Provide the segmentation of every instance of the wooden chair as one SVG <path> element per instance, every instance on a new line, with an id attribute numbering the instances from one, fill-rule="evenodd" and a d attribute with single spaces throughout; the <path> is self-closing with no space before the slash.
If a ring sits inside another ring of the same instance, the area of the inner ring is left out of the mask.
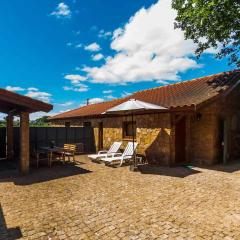
<path id="1" fill-rule="evenodd" d="M 59 148 L 57 149 L 55 150 L 57 151 L 52 152 L 52 156 L 48 157 L 50 158 L 49 162 L 50 160 L 50 166 L 51 168 L 51 163 L 57 161 L 63 161 L 63 164 L 65 164 L 65 159 L 64 155 L 65 153 L 63 149 Z"/>
<path id="2" fill-rule="evenodd" d="M 65 161 L 67 157 L 69 162 L 72 156 L 73 163 L 74 162 L 75 164 L 75 155 L 77 148 L 76 144 L 64 144 L 63 151 L 64 162 Z"/>
<path id="3" fill-rule="evenodd" d="M 49 160 L 48 155 L 46 152 L 46 151 L 39 150 L 35 150 L 34 153 L 35 158 L 36 156 L 36 164 L 38 169 L 39 165 L 39 162 L 42 161 L 47 161 L 48 165 L 49 164 Z"/>

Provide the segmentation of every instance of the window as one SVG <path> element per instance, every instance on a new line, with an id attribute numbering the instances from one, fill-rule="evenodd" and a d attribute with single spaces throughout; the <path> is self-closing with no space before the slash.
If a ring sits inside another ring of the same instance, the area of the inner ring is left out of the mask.
<path id="1" fill-rule="evenodd" d="M 71 125 L 71 123 L 69 122 L 65 122 L 65 127 L 70 127 Z"/>
<path id="2" fill-rule="evenodd" d="M 134 133 L 134 137 L 136 137 L 136 122 L 133 122 L 133 128 L 132 126 L 132 122 L 130 121 L 125 121 L 127 122 L 123 122 L 123 138 L 132 138 Z"/>

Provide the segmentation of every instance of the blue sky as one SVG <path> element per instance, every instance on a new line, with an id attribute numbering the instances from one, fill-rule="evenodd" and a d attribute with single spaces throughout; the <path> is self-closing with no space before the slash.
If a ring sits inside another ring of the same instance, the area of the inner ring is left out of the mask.
<path id="1" fill-rule="evenodd" d="M 54 105 L 53 114 L 79 107 L 85 103 L 88 97 L 92 103 L 120 97 L 132 92 L 178 81 L 186 80 L 232 69 L 228 66 L 226 58 L 220 61 L 213 58 L 213 53 L 218 50 L 211 49 L 199 59 L 194 58 L 194 44 L 190 41 L 184 41 L 181 30 L 173 30 L 172 24 L 175 14 L 171 8 L 168 0 L 155 1 L 151 0 L 126 1 L 98 0 L 67 0 L 63 1 L 47 0 L 38 1 L 28 0 L 21 1 L 17 0 L 2 0 L 0 11 L 0 87 L 49 102 Z"/>

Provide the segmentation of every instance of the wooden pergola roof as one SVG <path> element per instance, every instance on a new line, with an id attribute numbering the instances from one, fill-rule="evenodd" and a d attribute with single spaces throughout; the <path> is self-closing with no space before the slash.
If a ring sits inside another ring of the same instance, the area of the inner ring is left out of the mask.
<path id="1" fill-rule="evenodd" d="M 31 113 L 40 111 L 47 112 L 51 111 L 54 107 L 50 104 L 45 103 L 41 101 L 33 99 L 29 97 L 25 96 L 9 91 L 0 88 L 0 112 L 5 113 L 10 113 L 10 112 L 16 116 L 19 112 L 24 111 Z"/>

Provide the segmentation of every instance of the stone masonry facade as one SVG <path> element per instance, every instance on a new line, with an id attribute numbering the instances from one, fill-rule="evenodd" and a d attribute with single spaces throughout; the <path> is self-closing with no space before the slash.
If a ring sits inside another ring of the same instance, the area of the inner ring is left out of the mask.
<path id="1" fill-rule="evenodd" d="M 162 113 L 137 115 L 133 118 L 136 123 L 136 140 L 139 144 L 137 149 L 137 153 L 145 156 L 149 163 L 169 166 L 175 164 L 175 147 L 177 143 L 175 140 L 175 129 L 176 119 L 181 117 L 181 115 L 186 117 L 186 150 L 186 163 L 191 163 L 201 165 L 210 165 L 221 162 L 223 153 L 222 139 L 223 129 L 220 128 L 225 120 L 228 124 L 227 137 L 228 152 L 227 157 L 228 160 L 240 158 L 240 146 L 239 142 L 240 136 L 240 103 L 238 103 L 239 95 L 239 89 L 225 98 L 206 104 L 199 108 L 194 112 Z M 120 117 L 103 117 L 87 119 L 59 120 L 55 120 L 51 123 L 56 126 L 63 126 L 66 121 L 70 121 L 72 126 L 82 126 L 84 122 L 91 122 L 91 125 L 94 129 L 95 145 L 98 146 L 99 123 L 103 123 L 103 148 L 107 150 L 114 141 L 123 141 L 122 149 L 126 146 L 127 142 L 131 140 L 123 138 L 123 121 L 131 121 L 131 117 L 126 116 Z"/>

